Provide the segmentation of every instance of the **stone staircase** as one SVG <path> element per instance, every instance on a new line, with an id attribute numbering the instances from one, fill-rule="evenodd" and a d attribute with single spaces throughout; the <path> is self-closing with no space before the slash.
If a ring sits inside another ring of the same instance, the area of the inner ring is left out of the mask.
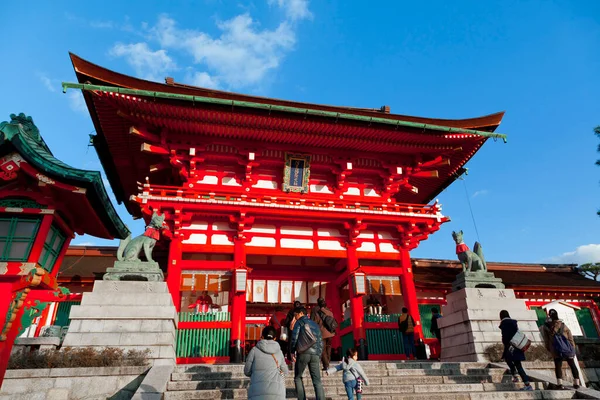
<path id="1" fill-rule="evenodd" d="M 401 362 L 385 362 L 367 361 L 361 363 L 372 384 L 363 392 L 364 399 L 381 400 L 410 399 L 417 400 L 485 400 L 508 399 L 568 399 L 575 398 L 575 390 L 554 391 L 546 390 L 541 382 L 533 383 L 535 391 L 521 392 L 522 383 L 513 384 L 510 376 L 505 374 L 505 370 L 500 368 L 491 368 L 485 363 Z M 188 365 L 176 367 L 168 384 L 164 400 L 215 399 L 247 399 L 246 389 L 250 380 L 243 375 L 243 365 Z M 321 373 L 327 399 L 338 400 L 347 399 L 342 382 L 342 373 L 331 376 Z M 292 370 L 286 380 L 287 398 L 296 398 Z M 303 377 L 307 396 L 314 399 L 314 390 L 307 370 Z"/>

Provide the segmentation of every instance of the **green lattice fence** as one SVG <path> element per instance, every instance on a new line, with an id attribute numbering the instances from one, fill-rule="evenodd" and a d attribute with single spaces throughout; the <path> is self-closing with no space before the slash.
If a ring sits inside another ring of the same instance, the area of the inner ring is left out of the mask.
<path id="1" fill-rule="evenodd" d="M 181 329 L 177 330 L 176 357 L 225 357 L 229 355 L 229 350 L 228 346 L 230 338 L 230 328 L 221 328 L 217 329 Z"/>
<path id="2" fill-rule="evenodd" d="M 348 349 L 355 347 L 354 344 L 354 340 L 353 333 L 351 332 L 341 337 L 342 352 L 342 356 L 345 356 Z"/>
<path id="3" fill-rule="evenodd" d="M 340 330 L 341 330 L 350 326 L 351 326 L 351 319 L 347 319 L 343 321 L 342 321 L 340 325 Z"/>
<path id="4" fill-rule="evenodd" d="M 404 354 L 403 341 L 402 334 L 396 329 L 366 329 L 366 336 L 370 354 Z"/>
<path id="5" fill-rule="evenodd" d="M 210 312 L 206 313 L 186 312 L 179 312 L 179 322 L 211 322 L 226 321 L 230 321 L 230 312 Z"/>
<path id="6" fill-rule="evenodd" d="M 60 327 L 65 327 L 70 325 L 70 317 L 69 319 L 71 308 L 72 306 L 80 304 L 80 301 L 64 301 L 58 303 L 55 321 L 53 325 L 62 326 Z"/>
<path id="7" fill-rule="evenodd" d="M 386 323 L 391 322 L 397 323 L 399 318 L 401 314 L 387 314 L 371 315 L 365 314 L 365 321 L 368 322 L 382 322 Z"/>

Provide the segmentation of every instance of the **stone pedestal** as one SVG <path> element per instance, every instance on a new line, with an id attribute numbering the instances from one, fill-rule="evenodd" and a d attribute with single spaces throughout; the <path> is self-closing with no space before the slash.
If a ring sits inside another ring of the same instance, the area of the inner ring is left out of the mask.
<path id="1" fill-rule="evenodd" d="M 160 282 L 164 281 L 164 275 L 157 262 L 126 261 L 115 261 L 114 267 L 108 268 L 103 278 L 106 281 L 141 281 Z"/>
<path id="2" fill-rule="evenodd" d="M 453 292 L 466 288 L 489 288 L 504 289 L 505 287 L 500 278 L 496 278 L 494 274 L 490 272 L 479 271 L 475 272 L 466 272 L 464 271 L 458 274 L 452 285 Z"/>
<path id="3" fill-rule="evenodd" d="M 441 331 L 442 343 L 441 360 L 447 362 L 484 362 L 489 361 L 484 356 L 484 349 L 491 345 L 501 343 L 500 321 L 499 314 L 501 310 L 507 310 L 512 318 L 518 321 L 519 329 L 535 344 L 540 343 L 541 339 L 537 323 L 536 311 L 528 310 L 523 299 L 516 299 L 513 289 L 471 288 L 466 288 L 452 293 L 447 296 L 447 305 L 442 307 L 443 317 L 437 321 Z"/>
<path id="4" fill-rule="evenodd" d="M 96 281 L 92 292 L 83 294 L 81 305 L 72 307 L 70 314 L 71 322 L 62 347 L 118 347 L 126 351 L 131 349 L 142 350 L 149 349 L 150 353 L 149 358 L 156 364 L 175 364 L 175 347 L 177 312 L 165 282 Z"/>

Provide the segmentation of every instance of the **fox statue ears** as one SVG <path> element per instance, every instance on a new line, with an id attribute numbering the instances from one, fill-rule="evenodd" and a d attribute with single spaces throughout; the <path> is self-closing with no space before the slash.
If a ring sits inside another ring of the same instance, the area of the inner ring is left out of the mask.
<path id="1" fill-rule="evenodd" d="M 459 233 L 459 234 L 463 234 L 463 231 L 462 230 L 458 232 Z M 451 232 L 454 234 L 458 233 L 456 232 L 455 231 Z"/>

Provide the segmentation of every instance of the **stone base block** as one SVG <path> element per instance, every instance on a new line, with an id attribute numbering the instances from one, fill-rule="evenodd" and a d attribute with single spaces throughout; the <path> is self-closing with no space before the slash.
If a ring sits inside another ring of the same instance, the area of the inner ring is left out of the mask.
<path id="1" fill-rule="evenodd" d="M 485 272 L 481 271 L 473 272 L 462 271 L 456 278 L 452 285 L 454 291 L 458 291 L 467 288 L 489 288 L 504 289 L 505 286 L 500 278 L 496 278 L 492 272 Z"/>
<path id="2" fill-rule="evenodd" d="M 164 275 L 157 262 L 125 261 L 116 261 L 113 268 L 108 268 L 103 278 L 106 281 L 139 281 L 160 282 L 164 281 Z"/>
<path id="3" fill-rule="evenodd" d="M 175 349 L 177 313 L 165 282 L 100 281 L 96 281 L 92 292 L 83 294 L 81 305 L 72 307 L 70 316 L 71 322 L 62 346 L 75 347 L 117 347 L 126 350 L 150 350 L 149 358 L 156 364 L 173 364 L 175 360 Z"/>
<path id="4" fill-rule="evenodd" d="M 501 343 L 500 322 L 499 314 L 501 310 L 507 310 L 512 317 L 518 321 L 520 330 L 534 343 L 540 343 L 541 339 L 537 323 L 536 311 L 528 310 L 523 300 L 515 298 L 514 291 L 510 289 L 484 288 L 467 288 L 448 294 L 447 299 L 447 305 L 442 308 L 444 317 L 437 321 L 441 331 L 442 341 L 442 350 L 441 359 L 445 362 L 483 362 L 488 361 L 484 356 L 485 349 L 489 346 Z"/>

